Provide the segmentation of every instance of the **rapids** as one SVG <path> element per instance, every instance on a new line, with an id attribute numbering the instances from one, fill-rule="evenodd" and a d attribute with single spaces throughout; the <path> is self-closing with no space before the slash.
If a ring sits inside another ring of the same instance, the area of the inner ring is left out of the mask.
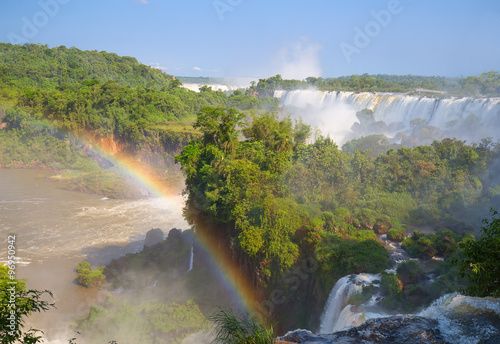
<path id="1" fill-rule="evenodd" d="M 12 170 L 0 169 L 0 235 L 2 244 L 0 248 L 0 261 L 5 263 L 7 256 L 7 236 L 12 234 L 16 235 L 16 278 L 27 280 L 27 287 L 39 290 L 49 289 L 54 293 L 56 308 L 44 313 L 30 316 L 28 325 L 43 329 L 49 339 L 61 338 L 64 343 L 75 334 L 66 331 L 72 319 L 87 315 L 90 307 L 103 301 L 105 297 L 105 292 L 97 289 L 88 289 L 75 284 L 76 274 L 74 270 L 77 264 L 83 260 L 88 260 L 93 266 L 102 266 L 123 255 L 141 250 L 146 232 L 152 228 L 160 228 L 166 232 L 172 228 L 189 228 L 182 216 L 183 199 L 179 196 L 169 199 L 117 200 L 104 198 L 99 196 L 64 190 L 60 183 L 45 180 L 51 172 L 36 170 Z"/>

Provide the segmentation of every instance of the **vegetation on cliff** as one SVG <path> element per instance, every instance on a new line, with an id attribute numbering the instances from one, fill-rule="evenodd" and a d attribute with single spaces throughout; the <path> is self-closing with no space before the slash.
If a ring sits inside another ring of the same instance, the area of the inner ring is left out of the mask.
<path id="1" fill-rule="evenodd" d="M 471 239 L 466 240 L 459 245 L 463 255 L 453 262 L 460 268 L 460 274 L 468 279 L 470 286 L 464 291 L 469 295 L 481 297 L 489 296 L 500 297 L 500 236 L 500 218 L 496 211 L 492 211 L 492 220 L 483 219 L 484 226 L 481 229 L 482 234 L 479 239 L 475 240 Z"/>
<path id="2" fill-rule="evenodd" d="M 148 344 L 152 343 L 165 344 L 179 344 L 189 335 L 207 329 L 207 323 L 197 304 L 192 301 L 188 301 L 182 304 L 172 303 L 167 304 L 152 300 L 135 303 L 109 296 L 102 306 L 92 306 L 87 317 L 80 321 L 79 330 L 82 340 L 86 343 L 99 343 L 108 342 L 111 337 L 117 343 L 123 342 L 127 343 Z"/>
<path id="3" fill-rule="evenodd" d="M 140 64 L 133 58 L 105 52 L 89 51 L 63 47 L 49 48 L 43 45 L 27 44 L 22 46 L 0 43 L 0 167 L 29 167 L 76 170 L 78 172 L 64 174 L 61 179 L 72 181 L 71 188 L 103 194 L 113 197 L 127 197 L 138 193 L 129 189 L 124 179 L 112 169 L 103 173 L 102 168 L 108 169 L 113 165 L 105 162 L 99 148 L 107 153 L 138 160 L 154 169 L 160 175 L 167 169 L 175 169 L 174 157 L 189 141 L 199 137 L 200 133 L 192 128 L 192 123 L 200 109 L 205 106 L 227 106 L 246 111 L 260 111 L 264 109 L 277 109 L 278 99 L 261 99 L 235 91 L 231 96 L 204 86 L 199 93 L 182 88 L 178 80 L 153 68 Z"/>
<path id="4" fill-rule="evenodd" d="M 229 243 L 251 265 L 259 285 L 269 292 L 276 288 L 287 288 L 281 277 L 308 258 L 313 256 L 319 267 L 314 274 L 314 283 L 301 293 L 313 293 L 314 288 L 319 288 L 326 296 L 336 279 L 351 273 L 383 271 L 389 264 L 386 251 L 377 241 L 376 234 L 384 234 L 394 228 L 390 235 L 401 238 L 408 226 L 430 226 L 434 232 L 441 228 L 440 234 L 417 235 L 403 242 L 412 255 L 428 259 L 436 254 L 448 254 L 457 249 L 458 243 L 478 222 L 484 212 L 484 205 L 500 201 L 499 188 L 491 169 L 500 152 L 499 147 L 487 143 L 471 146 L 460 140 L 448 139 L 413 148 L 400 148 L 374 158 L 364 151 L 343 152 L 328 138 L 320 137 L 308 144 L 310 128 L 303 123 L 269 113 L 244 119 L 244 115 L 234 110 L 222 108 L 202 108 L 195 124 L 202 133 L 201 139 L 193 141 L 176 157 L 185 175 L 188 198 L 186 210 L 187 219 L 201 230 L 204 226 L 211 228 L 212 234 L 228 238 Z"/>

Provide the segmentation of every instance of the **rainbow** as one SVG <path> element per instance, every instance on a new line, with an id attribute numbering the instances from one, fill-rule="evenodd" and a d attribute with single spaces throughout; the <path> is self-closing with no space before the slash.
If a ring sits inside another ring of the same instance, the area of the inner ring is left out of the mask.
<path id="1" fill-rule="evenodd" d="M 233 261 L 228 252 L 219 249 L 217 242 L 208 236 L 198 232 L 195 238 L 198 247 L 206 253 L 205 256 L 209 257 L 209 264 L 213 269 L 219 280 L 226 288 L 233 302 L 236 303 L 239 309 L 250 314 L 257 314 L 259 299 L 255 290 L 250 282 L 240 272 L 240 268 L 237 263 Z M 156 197 L 160 198 L 173 206 L 179 206 L 175 191 L 157 174 L 152 169 L 129 156 L 120 152 L 113 151 L 103 145 L 92 143 L 91 149 L 110 161 L 123 173 L 134 180 L 139 185 L 147 190 Z M 89 145 L 89 139 L 85 140 L 80 137 L 78 139 L 83 143 Z"/>

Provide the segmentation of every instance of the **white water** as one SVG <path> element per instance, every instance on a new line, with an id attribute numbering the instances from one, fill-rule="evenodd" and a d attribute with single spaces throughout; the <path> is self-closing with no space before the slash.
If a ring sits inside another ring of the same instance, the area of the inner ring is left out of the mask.
<path id="1" fill-rule="evenodd" d="M 485 137 L 500 138 L 500 98 L 473 98 L 469 97 L 459 98 L 454 97 L 443 99 L 404 95 L 403 94 L 335 91 L 330 92 L 313 90 L 277 91 L 273 94 L 279 99 L 286 112 L 299 115 L 307 122 L 318 127 L 340 144 L 344 143 L 349 137 L 350 130 L 353 124 L 357 122 L 356 112 L 365 109 L 371 109 L 374 113 L 375 120 L 385 122 L 388 127 L 387 135 L 392 136 L 399 132 L 410 133 L 410 122 L 414 119 L 421 118 L 429 125 L 442 129 L 442 136 L 454 137 L 471 141 L 477 141 Z M 477 115 L 477 122 L 467 117 L 472 114 Z"/>
<path id="2" fill-rule="evenodd" d="M 440 331 L 450 343 L 462 344 L 477 343 L 484 339 L 494 336 L 500 336 L 500 299 L 468 297 L 460 294 L 447 294 L 432 303 L 430 306 L 419 313 L 417 315 L 438 320 Z"/>
<path id="3" fill-rule="evenodd" d="M 346 276 L 338 280 L 330 293 L 325 309 L 321 318 L 320 333 L 330 333 L 341 330 L 349 326 L 355 326 L 360 324 L 367 319 L 366 315 L 359 313 L 355 313 L 351 311 L 351 305 L 346 305 L 350 296 L 361 291 L 363 287 L 372 284 L 374 280 L 380 279 L 380 275 L 364 274 Z"/>
<path id="4" fill-rule="evenodd" d="M 415 315 L 433 319 L 438 321 L 439 330 L 449 343 L 464 344 L 478 343 L 482 340 L 489 338 L 500 338 L 500 299 L 470 297 L 454 293 L 446 295 L 435 301 L 428 307 Z M 379 319 L 389 316 L 377 306 L 377 294 L 365 303 L 359 306 L 347 304 L 348 297 L 361 291 L 362 286 L 372 284 L 374 279 L 378 279 L 380 275 L 361 274 L 347 276 L 340 279 L 333 288 L 322 316 L 320 333 L 325 334 L 331 333 L 360 325 L 368 319 Z"/>
<path id="5" fill-rule="evenodd" d="M 187 271 L 188 272 L 189 272 L 193 269 L 194 253 L 194 246 L 191 246 L 190 255 L 189 267 Z"/>

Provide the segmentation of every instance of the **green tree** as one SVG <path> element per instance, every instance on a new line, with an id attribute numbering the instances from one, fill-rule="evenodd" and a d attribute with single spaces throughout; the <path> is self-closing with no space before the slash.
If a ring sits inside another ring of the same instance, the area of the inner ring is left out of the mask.
<path id="1" fill-rule="evenodd" d="M 497 212 L 492 210 L 492 221 L 483 220 L 484 225 L 481 229 L 483 234 L 478 240 L 466 239 L 459 245 L 462 252 L 462 258 L 453 261 L 458 265 L 461 275 L 467 278 L 471 284 L 465 291 L 468 295 L 482 297 L 491 296 L 500 298 L 500 219 Z"/>
<path id="2" fill-rule="evenodd" d="M 91 265 L 88 262 L 84 261 L 77 265 L 75 270 L 78 274 L 77 279 L 78 283 L 88 288 L 101 286 L 106 282 L 106 277 L 103 273 L 105 267 L 104 266 L 94 270 L 91 269 Z"/>
<path id="3" fill-rule="evenodd" d="M 238 139 L 238 132 L 237 127 L 239 126 L 244 115 L 231 108 L 230 109 L 207 107 L 203 107 L 200 111 L 194 124 L 193 125 L 194 128 L 199 128 L 203 135 L 203 140 L 205 144 L 215 144 L 219 149 L 223 150 L 226 154 L 234 152 L 234 147 Z"/>
<path id="4" fill-rule="evenodd" d="M 30 315 L 37 312 L 47 311 L 50 307 L 54 307 L 54 304 L 43 300 L 44 293 L 52 297 L 51 291 L 26 290 L 25 282 L 12 278 L 13 275 L 9 274 L 10 268 L 5 265 L 0 265 L 0 344 L 12 344 L 17 343 L 30 344 L 41 343 L 42 339 L 40 330 L 34 329 L 25 330 L 25 326 L 26 318 Z"/>

